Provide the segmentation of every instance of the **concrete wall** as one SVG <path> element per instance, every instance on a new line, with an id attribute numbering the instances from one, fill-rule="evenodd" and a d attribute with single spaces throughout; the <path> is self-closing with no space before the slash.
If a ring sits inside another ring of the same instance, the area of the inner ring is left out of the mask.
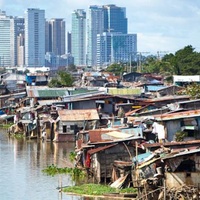
<path id="1" fill-rule="evenodd" d="M 193 185 L 199 188 L 197 189 L 200 189 L 200 172 L 178 172 L 174 173 L 165 173 L 166 177 L 166 185 L 168 188 L 179 187 L 184 184 L 189 185 Z"/>

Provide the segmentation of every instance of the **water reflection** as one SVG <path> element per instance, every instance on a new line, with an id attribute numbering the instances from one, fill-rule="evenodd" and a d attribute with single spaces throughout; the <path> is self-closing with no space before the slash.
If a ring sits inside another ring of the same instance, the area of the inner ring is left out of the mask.
<path id="1" fill-rule="evenodd" d="M 14 199 L 18 200 L 37 199 L 37 200 L 44 199 L 54 200 L 57 199 L 61 200 L 70 199 L 76 200 L 77 199 L 83 199 L 80 197 L 72 196 L 60 193 L 56 188 L 61 185 L 66 186 L 73 185 L 74 183 L 68 175 L 58 175 L 54 177 L 48 176 L 43 174 L 42 170 L 48 166 L 53 164 L 59 167 L 65 167 L 74 164 L 69 161 L 69 155 L 71 151 L 74 151 L 74 143 L 59 143 L 43 142 L 39 140 L 34 140 L 16 139 L 8 136 L 4 130 L 0 130 L 0 178 L 0 200 Z"/>
<path id="2" fill-rule="evenodd" d="M 58 187 L 65 186 L 70 186 L 75 184 L 69 175 L 57 175 L 53 177 L 45 175 L 42 171 L 44 169 L 48 166 L 53 164 L 59 167 L 69 167 L 73 166 L 69 158 L 70 152 L 74 151 L 74 143 L 65 143 L 43 142 L 40 140 L 35 140 L 17 139 L 12 137 L 8 137 L 8 135 L 5 130 L 0 130 L 0 199 L 3 200 L 42 200 L 46 199 L 51 200 L 101 200 L 105 198 L 97 197 L 83 197 L 71 195 L 59 192 Z"/>

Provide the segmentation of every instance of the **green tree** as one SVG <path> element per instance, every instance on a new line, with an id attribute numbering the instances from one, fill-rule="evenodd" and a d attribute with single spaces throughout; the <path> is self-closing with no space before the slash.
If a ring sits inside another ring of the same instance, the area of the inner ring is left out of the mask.
<path id="1" fill-rule="evenodd" d="M 179 50 L 173 56 L 172 54 L 164 56 L 163 61 L 167 61 L 168 62 L 172 65 L 174 70 L 174 74 L 181 75 L 195 75 L 200 73 L 200 53 L 194 51 L 196 50 L 190 45 L 189 45 Z"/>
<path id="2" fill-rule="evenodd" d="M 107 67 L 106 71 L 109 72 L 111 72 L 117 76 L 121 75 L 124 71 L 124 66 L 121 64 L 115 63 Z"/>
<path id="3" fill-rule="evenodd" d="M 194 82 L 190 84 L 185 88 L 186 89 L 182 91 L 182 94 L 188 95 L 192 98 L 190 99 L 199 99 L 200 97 L 200 85 L 198 83 Z"/>
<path id="4" fill-rule="evenodd" d="M 60 71 L 57 73 L 57 77 L 56 78 L 52 78 L 48 85 L 50 87 L 71 87 L 73 84 L 73 79 L 71 75 L 65 71 Z"/>
<path id="5" fill-rule="evenodd" d="M 167 54 L 160 60 L 158 60 L 157 57 L 153 56 L 148 56 L 145 61 L 146 62 L 143 62 L 142 72 L 147 73 L 154 73 L 161 74 L 167 76 L 172 76 L 173 74 L 182 75 L 193 75 L 200 74 L 200 53 L 196 52 L 194 48 L 190 45 L 189 45 L 181 49 L 174 53 L 176 54 L 169 53 L 171 54 Z"/>

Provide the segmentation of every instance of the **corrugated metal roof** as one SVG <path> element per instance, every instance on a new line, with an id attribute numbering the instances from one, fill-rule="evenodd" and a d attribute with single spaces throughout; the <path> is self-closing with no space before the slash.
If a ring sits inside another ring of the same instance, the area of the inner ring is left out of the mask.
<path id="1" fill-rule="evenodd" d="M 68 88 L 57 88 L 41 87 L 33 86 L 32 88 L 31 86 L 26 88 L 27 92 L 27 96 L 31 98 L 37 97 L 40 98 L 46 97 L 55 98 L 63 96 L 65 96 L 69 95 L 68 92 Z"/>
<path id="2" fill-rule="evenodd" d="M 130 134 L 118 131 L 114 131 L 106 133 L 106 135 L 113 137 L 117 139 L 119 138 L 120 139 L 128 138 L 134 136 L 133 134 Z"/>
<path id="3" fill-rule="evenodd" d="M 91 143 L 96 142 L 100 142 L 102 141 L 101 134 L 102 134 L 110 132 L 120 130 L 116 128 L 111 128 L 109 129 L 101 129 L 89 130 L 90 141 Z"/>
<path id="4" fill-rule="evenodd" d="M 167 114 L 158 115 L 154 115 L 155 119 L 160 120 L 158 121 L 172 120 L 186 118 L 195 117 L 199 117 L 200 115 L 200 109 L 198 110 L 192 110 L 180 112 Z"/>
<path id="5" fill-rule="evenodd" d="M 61 121 L 76 121 L 93 120 L 99 120 L 99 116 L 97 111 L 96 109 L 92 109 L 76 110 L 70 110 L 65 109 L 61 110 L 58 110 L 58 114 L 60 118 Z"/>
<path id="6" fill-rule="evenodd" d="M 181 156 L 187 155 L 191 154 L 198 153 L 200 152 L 200 149 L 193 149 L 191 150 L 186 150 L 181 152 L 177 152 L 176 154 L 171 153 L 173 154 L 169 155 L 171 154 L 167 155 L 165 155 L 167 156 L 162 159 L 168 159 Z"/>
<path id="7" fill-rule="evenodd" d="M 59 90 L 55 89 L 53 90 L 38 90 L 38 96 L 41 97 L 59 97 L 67 95 L 66 94 L 66 91 L 68 94 L 67 90 L 66 89 L 64 90 Z"/>
<path id="8" fill-rule="evenodd" d="M 200 144 L 200 140 L 189 140 L 191 141 L 176 142 L 167 142 L 162 144 L 160 143 L 152 143 L 154 144 L 146 143 L 142 144 L 142 146 L 146 147 L 144 148 L 158 147 L 165 146 L 163 147 L 177 146 L 192 145 L 196 144 Z"/>
<path id="9" fill-rule="evenodd" d="M 174 100 L 184 99 L 187 100 L 185 99 L 189 100 L 190 98 L 190 96 L 186 95 L 180 95 L 174 96 L 175 95 L 171 96 L 165 96 L 157 98 L 149 99 L 145 99 L 144 102 L 151 103 L 157 102 L 161 102 L 165 101 Z"/>
<path id="10" fill-rule="evenodd" d="M 84 88 L 82 89 L 71 90 L 70 93 L 71 95 L 82 94 L 93 92 L 97 92 L 99 90 L 89 90 L 85 88 L 84 90 Z"/>
<path id="11" fill-rule="evenodd" d="M 52 105 L 53 103 L 60 102 L 60 100 L 52 99 L 54 100 L 38 100 L 39 105 L 43 105 L 41 106 L 48 105 Z"/>

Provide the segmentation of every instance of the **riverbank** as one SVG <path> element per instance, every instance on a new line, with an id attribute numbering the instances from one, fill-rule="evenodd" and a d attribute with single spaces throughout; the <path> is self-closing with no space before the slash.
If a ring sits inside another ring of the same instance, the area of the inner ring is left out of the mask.
<path id="1" fill-rule="evenodd" d="M 137 195 L 137 190 L 133 188 L 129 188 L 119 189 L 113 188 L 108 185 L 94 184 L 81 184 L 83 185 L 75 186 L 66 187 L 62 189 L 61 190 L 61 191 L 68 194 L 86 196 L 90 197 L 92 196 L 105 198 L 115 198 L 128 199 L 132 199 L 136 197 Z"/>

